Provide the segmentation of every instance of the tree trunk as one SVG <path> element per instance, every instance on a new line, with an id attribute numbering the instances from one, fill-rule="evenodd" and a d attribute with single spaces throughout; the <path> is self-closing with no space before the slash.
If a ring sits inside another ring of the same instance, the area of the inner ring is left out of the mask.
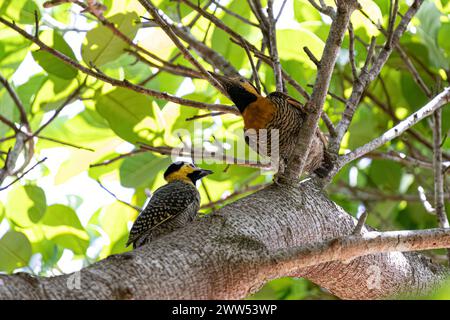
<path id="1" fill-rule="evenodd" d="M 370 255 L 357 258 L 348 263 L 332 262 L 305 268 L 280 268 L 270 254 L 280 249 L 311 244 L 350 234 L 355 227 L 355 220 L 341 208 L 329 200 L 311 180 L 296 187 L 278 186 L 274 185 L 233 203 L 214 213 L 132 252 L 112 256 L 73 274 L 47 278 L 35 278 L 25 274 L 7 275 L 0 276 L 0 299 L 31 299 L 240 299 L 257 290 L 268 280 L 284 276 L 304 277 L 327 289 L 340 298 L 355 299 L 387 298 L 401 294 L 424 294 L 433 288 L 446 275 L 443 268 L 433 264 L 426 258 L 417 254 L 396 252 Z"/>

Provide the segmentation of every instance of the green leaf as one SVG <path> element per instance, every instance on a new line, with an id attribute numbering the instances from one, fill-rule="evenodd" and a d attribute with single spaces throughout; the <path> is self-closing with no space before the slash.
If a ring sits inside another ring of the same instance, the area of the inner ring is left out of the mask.
<path id="1" fill-rule="evenodd" d="M 122 88 L 118 88 L 105 95 L 99 96 L 96 105 L 96 109 L 108 122 L 112 130 L 121 138 L 128 141 L 133 144 L 139 141 L 149 141 L 153 139 L 155 135 L 154 129 L 157 125 L 152 110 L 152 100 L 147 96 Z"/>
<path id="2" fill-rule="evenodd" d="M 16 187 L 8 193 L 6 207 L 6 215 L 10 221 L 21 227 L 27 227 L 40 221 L 45 212 L 47 206 L 46 203 L 46 199 L 44 191 L 39 187 L 31 185 L 27 185 L 25 186 L 20 186 Z"/>
<path id="3" fill-rule="evenodd" d="M 58 21 L 63 23 L 66 25 L 70 25 L 72 16 L 71 11 L 72 4 L 70 3 L 61 3 L 51 8 L 51 16 Z"/>
<path id="4" fill-rule="evenodd" d="M 0 114 L 2 115 L 9 120 L 13 121 L 14 122 L 18 120 L 17 113 L 15 112 L 17 108 L 16 108 L 12 99 L 6 89 L 2 88 L 0 90 Z M 2 122 L 0 122 L 0 137 L 3 137 L 8 131 L 12 130 L 10 127 Z"/>
<path id="5" fill-rule="evenodd" d="M 123 159 L 121 159 L 113 162 L 107 165 L 103 165 L 89 168 L 88 174 L 92 179 L 96 180 L 105 175 L 109 174 L 113 174 L 117 173 L 118 169 L 123 161 Z M 118 156 L 120 156 L 120 154 L 116 153 L 111 153 L 101 158 L 96 162 L 101 163 L 108 160 L 109 160 Z"/>
<path id="6" fill-rule="evenodd" d="M 322 20 L 319 12 L 311 6 L 311 4 L 306 0 L 295 0 L 294 3 L 294 14 L 295 18 L 298 22 L 311 21 L 315 20 L 320 21 Z M 288 9 L 287 7 L 286 10 Z"/>
<path id="7" fill-rule="evenodd" d="M 429 52 L 430 57 L 430 61 L 432 65 L 438 68 L 442 68 L 447 69 L 449 65 L 448 59 L 445 56 L 443 51 L 438 44 L 438 34 L 441 27 L 441 13 L 436 6 L 432 1 L 426 1 L 420 8 L 416 15 L 421 24 L 417 28 L 417 34 L 421 42 L 426 45 Z"/>
<path id="8" fill-rule="evenodd" d="M 58 77 L 64 79 L 72 79 L 76 77 L 78 72 L 75 68 L 63 62 L 50 53 L 40 50 L 36 50 L 38 51 L 33 51 L 32 55 L 36 61 L 45 71 Z M 47 30 L 40 32 L 39 36 L 41 40 L 54 49 L 62 53 L 73 60 L 77 60 L 70 46 L 66 42 L 62 36 L 53 30 Z"/>
<path id="9" fill-rule="evenodd" d="M 405 99 L 408 103 L 411 111 L 415 111 L 416 110 L 425 104 L 428 100 L 427 96 L 423 92 L 414 80 L 412 76 L 408 73 L 401 73 L 401 88 L 403 95 Z"/>
<path id="10" fill-rule="evenodd" d="M 384 118 L 379 115 L 376 110 L 366 105 L 362 104 L 358 109 L 352 122 L 349 131 L 349 136 L 347 148 L 353 149 L 362 145 L 366 143 L 377 136 L 377 132 L 382 130 L 384 127 L 382 126 Z M 367 119 L 371 119 L 371 121 L 367 121 Z"/>
<path id="11" fill-rule="evenodd" d="M 128 235 L 128 231 L 127 224 L 130 220 L 134 220 L 138 214 L 137 211 L 119 202 L 114 202 L 114 203 L 102 209 L 97 218 L 98 224 L 101 228 L 108 236 L 109 240 L 109 244 L 103 251 L 101 256 L 103 257 L 112 253 L 119 253 L 125 251 L 126 247 L 125 246 Z"/>
<path id="12" fill-rule="evenodd" d="M 372 36 L 376 36 L 380 33 L 377 27 L 367 18 L 359 11 L 357 9 L 352 16 L 351 21 L 355 30 L 362 29 L 366 31 L 367 36 L 371 37 Z M 383 16 L 381 10 L 375 2 L 371 0 L 358 0 L 359 3 L 364 11 L 370 18 L 370 19 L 376 23 L 383 23 Z"/>
<path id="13" fill-rule="evenodd" d="M 379 188 L 388 190 L 393 191 L 398 191 L 402 174 L 402 166 L 398 163 L 386 160 L 373 160 L 370 166 L 369 173 L 372 182 Z"/>
<path id="14" fill-rule="evenodd" d="M 75 79 L 64 79 L 57 76 L 53 74 L 48 74 L 44 81 L 36 93 L 32 102 L 32 113 L 37 113 L 40 111 L 48 111 L 53 110 L 61 106 L 62 103 L 65 102 L 69 94 L 73 92 L 78 86 L 78 81 Z"/>
<path id="15" fill-rule="evenodd" d="M 88 65 L 93 64 L 98 67 L 103 65 L 108 62 L 113 61 L 123 54 L 125 49 L 129 47 L 129 45 L 121 39 L 114 35 L 110 29 L 100 23 L 98 26 L 88 32 L 87 32 L 85 41 L 82 47 L 82 55 L 84 62 Z M 127 13 L 119 13 L 109 18 L 110 21 L 125 35 L 132 40 L 135 36 L 139 26 L 135 22 L 139 20 L 139 16 L 134 12 L 129 12 Z"/>
<path id="16" fill-rule="evenodd" d="M 324 48 L 324 42 L 320 38 L 310 31 L 301 27 L 294 29 L 277 30 L 277 36 L 278 48 L 280 56 L 280 59 L 287 60 L 291 59 L 303 62 L 305 64 L 311 68 L 315 69 L 315 65 L 309 58 L 302 48 L 306 45 L 318 60 L 320 59 Z"/>
<path id="17" fill-rule="evenodd" d="M 443 23 L 438 32 L 438 46 L 446 51 L 448 57 L 450 54 L 450 41 L 447 40 L 450 39 L 450 22 L 445 22 L 447 23 Z"/>
<path id="18" fill-rule="evenodd" d="M 0 202 L 0 222 L 1 222 L 5 214 L 5 208 L 2 202 Z"/>
<path id="19" fill-rule="evenodd" d="M 122 186 L 134 188 L 143 187 L 151 187 L 157 174 L 166 168 L 170 163 L 170 158 L 157 156 L 151 153 L 145 153 L 132 156 L 125 159 L 120 167 L 120 181 Z"/>
<path id="20" fill-rule="evenodd" d="M 30 44 L 26 39 L 22 37 L 17 35 L 15 31 L 8 28 L 7 29 L 0 27 L 0 70 L 2 74 L 5 78 L 9 78 L 17 69 L 22 62 L 26 55 L 28 51 Z"/>
<path id="21" fill-rule="evenodd" d="M 19 86 L 16 91 L 20 98 L 25 109 L 27 113 L 31 113 L 31 107 L 33 102 L 44 82 L 47 77 L 43 74 L 38 74 L 29 78 L 27 82 Z"/>
<path id="22" fill-rule="evenodd" d="M 42 228 L 46 238 L 63 247 L 71 250 L 76 254 L 84 254 L 89 244 L 89 237 L 86 231 L 81 224 L 77 215 L 73 209 L 63 205 L 57 204 L 48 207 L 44 217 L 41 222 Z"/>
<path id="23" fill-rule="evenodd" d="M 25 235 L 19 232 L 13 231 L 8 231 L 0 240 L 0 271 L 9 273 L 16 269 L 27 265 L 32 254 L 31 245 Z"/>
<path id="24" fill-rule="evenodd" d="M 219 28 L 215 27 L 211 39 L 211 47 L 223 55 L 235 67 L 239 69 L 247 58 L 244 49 L 233 43 L 229 40 L 230 36 L 224 31 Z M 252 31 L 253 31 L 249 25 L 228 14 L 223 14 L 219 17 L 223 23 L 224 23 L 234 31 L 242 35 L 250 36 Z M 227 7 L 234 12 L 246 18 L 250 18 L 250 12 L 249 7 L 246 1 L 238 0 L 234 0 Z M 257 42 L 253 44 L 257 46 Z"/>
<path id="25" fill-rule="evenodd" d="M 23 24 L 35 24 L 35 10 L 38 14 L 38 17 L 40 17 L 40 12 L 39 8 L 35 2 L 31 0 L 5 0 L 0 6 L 0 15 L 7 17 L 10 20 Z"/>

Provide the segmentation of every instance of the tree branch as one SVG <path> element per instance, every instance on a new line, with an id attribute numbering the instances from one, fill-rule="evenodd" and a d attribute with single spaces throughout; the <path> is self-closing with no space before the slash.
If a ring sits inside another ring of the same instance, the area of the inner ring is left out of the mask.
<path id="1" fill-rule="evenodd" d="M 0 191 L 3 191 L 8 188 L 15 183 L 19 181 L 27 174 L 40 164 L 46 160 L 48 159 L 45 156 L 44 158 L 40 160 L 29 169 L 24 172 L 21 174 L 15 179 L 7 185 L 3 187 L 0 188 Z"/>
<path id="2" fill-rule="evenodd" d="M 346 164 L 378 148 L 387 142 L 392 140 L 400 135 L 414 125 L 423 119 L 450 102 L 450 88 L 446 88 L 433 99 L 420 109 L 408 117 L 392 128 L 387 131 L 381 136 L 373 140 L 349 153 L 340 157 L 337 165 L 332 172 L 335 173 Z"/>
<path id="3" fill-rule="evenodd" d="M 337 1 L 338 8 L 336 16 L 331 25 L 329 35 L 327 39 L 320 63 L 312 94 L 305 106 L 305 110 L 308 114 L 300 130 L 297 145 L 297 149 L 290 158 L 286 172 L 284 176 L 288 180 L 296 180 L 299 174 L 303 173 L 303 168 L 307 158 L 309 149 L 314 135 L 315 135 L 317 126 L 328 91 L 329 85 L 345 32 L 347 30 L 350 17 L 353 12 L 357 7 L 358 3 L 353 1 Z"/>
<path id="4" fill-rule="evenodd" d="M 146 88 L 142 86 L 134 84 L 125 79 L 121 80 L 112 78 L 100 72 L 87 68 L 58 51 L 48 46 L 40 40 L 29 34 L 24 30 L 20 28 L 16 25 L 0 17 L 0 22 L 6 25 L 39 46 L 41 50 L 46 51 L 65 63 L 81 71 L 86 74 L 118 87 L 126 88 L 155 98 L 172 102 L 181 105 L 189 106 L 201 109 L 205 109 L 215 111 L 223 111 L 236 114 L 240 112 L 235 108 L 230 106 L 218 104 L 209 104 L 190 100 L 181 98 L 162 92 L 160 92 Z"/>
<path id="5" fill-rule="evenodd" d="M 438 219 L 439 226 L 442 228 L 449 228 L 449 223 L 445 207 L 444 194 L 444 180 L 443 173 L 441 144 L 442 142 L 442 124 L 441 109 L 437 109 L 433 115 L 434 124 L 433 129 L 434 155 L 433 159 L 434 173 L 434 186 L 435 204 L 434 206 L 436 215 Z M 450 264 L 450 249 L 447 250 L 447 254 Z M 450 93 L 449 97 L 448 101 L 450 101 Z"/>
<path id="6" fill-rule="evenodd" d="M 273 62 L 273 67 L 275 78 L 276 90 L 280 92 L 285 92 L 284 87 L 282 74 L 281 69 L 281 64 L 279 59 L 277 46 L 276 35 L 276 21 L 274 17 L 273 8 L 273 0 L 268 0 L 267 7 L 268 19 L 267 17 L 268 25 L 268 34 L 269 38 L 268 40 L 270 52 L 271 57 Z"/>
<path id="7" fill-rule="evenodd" d="M 109 257 L 76 273 L 48 278 L 31 277 L 24 274 L 0 275 L 0 297 L 19 299 L 189 299 L 240 299 L 255 291 L 268 280 L 285 276 L 298 276 L 307 278 L 325 288 L 335 295 L 345 299 L 368 299 L 385 298 L 407 293 L 411 295 L 429 293 L 448 275 L 443 268 L 430 262 L 427 258 L 414 253 L 402 253 L 398 251 L 420 250 L 450 246 L 450 229 L 437 229 L 414 231 L 369 232 L 364 227 L 362 235 L 350 236 L 357 222 L 339 207 L 327 199 L 311 181 L 295 187 L 273 185 L 237 201 L 166 236 L 161 237 L 134 251 Z M 79 282 L 79 288 L 72 285 L 77 278 Z"/>
<path id="8" fill-rule="evenodd" d="M 31 132 L 30 124 L 29 124 L 24 107 L 19 97 L 6 78 L 4 78 L 0 73 L 0 81 L 2 84 L 6 89 L 13 100 L 19 111 L 21 123 L 24 125 L 28 132 Z"/>
<path id="9" fill-rule="evenodd" d="M 334 154 L 338 153 L 343 136 L 347 131 L 357 107 L 367 85 L 377 77 L 392 52 L 392 48 L 396 45 L 406 29 L 410 21 L 417 11 L 423 2 L 423 0 L 415 0 L 404 15 L 391 37 L 388 34 L 388 39 L 385 45 L 377 56 L 370 70 L 366 72 L 367 67 L 370 59 L 366 59 L 366 68 L 363 68 L 358 80 L 353 87 L 352 93 L 348 101 L 341 120 L 336 128 L 337 136 L 331 139 L 329 143 L 329 152 Z M 372 44 L 371 47 L 375 47 Z M 369 48 L 369 54 L 371 51 Z"/>
<path id="10" fill-rule="evenodd" d="M 313 245 L 296 248 L 291 248 L 271 254 L 270 258 L 277 261 L 277 267 L 288 269 L 303 268 L 331 261 L 339 261 L 347 263 L 355 258 L 372 254 L 376 254 L 390 252 L 405 252 L 436 249 L 450 247 L 450 229 L 446 228 L 440 228 L 438 229 L 410 230 L 377 232 L 373 231 L 367 232 L 361 235 L 352 235 L 334 239 Z"/>
<path id="11" fill-rule="evenodd" d="M 200 71 L 209 82 L 221 92 L 225 95 L 227 95 L 226 92 L 220 83 L 206 71 L 204 67 L 195 59 L 181 42 L 171 27 L 158 12 L 158 9 L 154 5 L 151 0 L 138 0 L 141 4 L 152 16 L 155 21 L 164 31 L 180 51 L 187 60 Z"/>

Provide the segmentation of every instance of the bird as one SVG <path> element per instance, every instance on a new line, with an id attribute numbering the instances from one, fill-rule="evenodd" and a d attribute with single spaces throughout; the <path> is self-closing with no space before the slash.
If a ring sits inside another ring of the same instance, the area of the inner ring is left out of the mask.
<path id="1" fill-rule="evenodd" d="M 131 228 L 126 247 L 133 243 L 133 249 L 140 247 L 149 242 L 161 236 L 183 227 L 195 218 L 200 207 L 200 195 L 195 185 L 197 181 L 214 172 L 199 168 L 193 164 L 182 161 L 178 161 L 171 164 L 164 173 L 164 178 L 168 183 L 156 190 L 153 194 L 145 208 L 139 215 Z"/>
<path id="2" fill-rule="evenodd" d="M 264 97 L 256 87 L 248 80 L 241 76 L 223 76 L 215 73 L 211 73 L 222 86 L 243 117 L 244 123 L 244 129 L 247 144 L 258 153 L 269 157 L 278 155 L 278 174 L 282 174 L 293 152 L 296 152 L 296 147 L 299 131 L 304 121 L 306 114 L 302 104 L 298 101 L 285 93 L 276 91 L 271 93 Z M 304 166 L 304 171 L 310 173 L 314 172 L 321 177 L 325 176 L 329 170 L 329 166 L 322 161 L 327 157 L 326 149 L 327 141 L 326 136 L 318 129 L 317 129 L 312 142 L 306 162 Z M 278 148 L 271 145 L 271 135 L 273 129 L 278 129 Z M 261 138 L 261 129 L 267 129 L 267 138 Z"/>

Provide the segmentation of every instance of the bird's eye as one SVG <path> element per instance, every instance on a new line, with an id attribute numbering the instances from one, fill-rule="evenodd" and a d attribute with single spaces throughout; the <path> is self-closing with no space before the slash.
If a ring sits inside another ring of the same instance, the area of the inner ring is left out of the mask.
<path id="1" fill-rule="evenodd" d="M 241 78 L 239 81 L 242 83 L 245 82 L 244 79 Z"/>

